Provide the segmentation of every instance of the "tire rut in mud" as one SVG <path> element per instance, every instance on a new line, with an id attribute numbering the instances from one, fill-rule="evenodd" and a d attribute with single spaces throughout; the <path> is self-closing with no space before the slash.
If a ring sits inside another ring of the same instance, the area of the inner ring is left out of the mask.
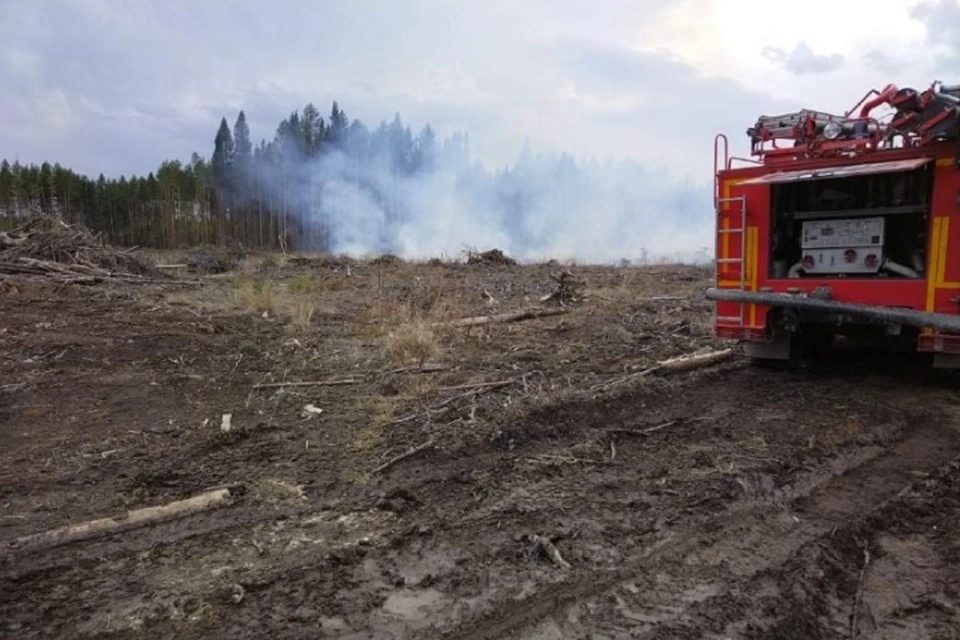
<path id="1" fill-rule="evenodd" d="M 789 574 L 799 555 L 848 529 L 854 528 L 899 500 L 916 476 L 951 467 L 960 447 L 954 426 L 934 424 L 903 432 L 884 447 L 865 448 L 846 457 L 837 458 L 795 480 L 791 486 L 757 499 L 729 504 L 724 514 L 698 522 L 696 529 L 679 528 L 624 563 L 619 569 L 583 575 L 556 587 L 545 586 L 541 593 L 523 602 L 501 607 L 473 625 L 460 627 L 446 636 L 476 640 L 483 638 L 639 637 L 658 638 L 691 637 L 741 637 L 745 628 L 756 638 L 831 637 L 818 619 L 815 600 L 800 613 L 794 609 L 784 623 L 765 622 L 753 612 L 760 600 L 770 601 L 772 589 L 781 598 L 773 610 L 782 610 L 792 602 Z M 771 575 L 789 583 L 778 592 L 770 586 Z M 716 636 L 700 636 L 711 630 Z M 726 635 L 731 628 L 742 631 Z"/>
<path id="2" fill-rule="evenodd" d="M 855 574 L 861 547 L 831 542 L 831 532 L 842 531 L 900 491 L 915 472 L 932 470 L 958 452 L 957 439 L 938 409 L 945 394 L 935 388 L 905 387 L 896 379 L 861 379 L 841 374 L 819 377 L 738 369 L 602 401 L 550 407 L 505 426 L 506 435 L 495 442 L 479 438 L 456 455 L 423 456 L 397 467 L 379 486 L 360 488 L 350 501 L 328 509 L 330 522 L 309 525 L 310 511 L 323 508 L 313 500 L 275 522 L 254 510 L 248 522 L 237 522 L 233 511 L 185 521 L 176 527 L 184 535 L 166 540 L 147 532 L 105 545 L 106 565 L 95 561 L 96 545 L 80 545 L 16 562 L 6 574 L 22 577 L 20 594 L 0 594 L 0 607 L 39 632 L 39 607 L 56 621 L 42 620 L 45 629 L 66 628 L 70 612 L 95 612 L 99 617 L 88 628 L 102 632 L 104 616 L 142 607 L 135 597 L 161 584 L 162 593 L 149 596 L 147 612 L 155 637 L 257 637 L 266 630 L 287 637 L 428 638 L 699 637 L 771 637 L 816 616 L 832 603 L 792 598 L 791 572 L 819 566 L 809 550 L 835 545 L 839 564 Z M 566 572 L 530 557 L 521 534 L 552 531 L 567 536 L 557 543 L 574 568 Z M 593 458 L 603 451 L 569 452 L 586 443 L 608 445 L 610 428 L 634 430 L 670 423 L 664 430 L 618 440 L 612 464 L 565 463 L 570 455 Z M 348 534 L 350 548 L 342 548 L 337 521 L 348 510 L 380 534 L 357 547 L 367 528 Z M 170 617 L 184 602 L 213 611 L 205 628 Z M 239 605 L 212 589 L 237 584 L 247 593 Z M 410 496 L 397 507 L 374 507 L 380 493 Z M 72 559 L 86 560 L 72 571 L 47 574 L 45 569 L 66 567 Z M 796 599 L 793 622 L 779 615 Z M 104 565 L 125 578 L 124 584 L 104 575 Z M 537 457 L 561 462 L 547 466 L 527 463 Z M 198 580 L 216 567 L 220 578 Z M 829 441 L 828 446 L 808 445 L 808 438 Z M 833 577 L 845 595 L 851 588 Z"/>

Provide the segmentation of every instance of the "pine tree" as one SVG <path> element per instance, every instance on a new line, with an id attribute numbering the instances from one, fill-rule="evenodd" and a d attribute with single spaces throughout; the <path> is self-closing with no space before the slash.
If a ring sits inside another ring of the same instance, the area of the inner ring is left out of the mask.
<path id="1" fill-rule="evenodd" d="M 232 134 L 225 118 L 222 118 L 220 126 L 215 138 L 215 145 L 213 155 L 211 161 L 215 186 L 222 189 L 227 186 L 234 157 L 234 143 Z"/>
<path id="2" fill-rule="evenodd" d="M 436 147 L 436 134 L 428 123 L 421 131 L 417 139 L 414 166 L 414 171 L 428 170 L 432 170 L 434 166 Z"/>
<path id="3" fill-rule="evenodd" d="M 246 119 L 244 111 L 241 110 L 234 126 L 233 135 L 235 165 L 239 179 L 245 182 L 248 178 L 248 172 L 252 165 L 252 146 L 249 128 Z"/>
<path id="4" fill-rule="evenodd" d="M 215 146 L 213 155 L 211 159 L 214 189 L 217 194 L 217 240 L 223 245 L 226 240 L 226 207 L 229 206 L 231 174 L 234 160 L 234 146 L 232 134 L 225 118 L 222 118 L 220 126 L 215 139 Z"/>
<path id="5" fill-rule="evenodd" d="M 309 103 L 304 107 L 302 116 L 300 120 L 300 136 L 305 154 L 310 158 L 316 157 L 320 152 L 321 146 L 324 136 L 325 124 L 318 111 L 312 103 Z"/>
<path id="6" fill-rule="evenodd" d="M 334 101 L 332 105 L 329 126 L 327 127 L 326 140 L 331 144 L 335 146 L 341 146 L 346 138 L 346 133 L 349 122 L 344 111 L 338 107 L 337 101 Z"/>
<path id="7" fill-rule="evenodd" d="M 14 194 L 13 190 L 14 184 L 14 177 L 10 166 L 7 160 L 3 159 L 0 163 L 0 209 L 2 209 L 5 216 L 13 216 L 15 212 L 15 207 L 13 201 Z"/>

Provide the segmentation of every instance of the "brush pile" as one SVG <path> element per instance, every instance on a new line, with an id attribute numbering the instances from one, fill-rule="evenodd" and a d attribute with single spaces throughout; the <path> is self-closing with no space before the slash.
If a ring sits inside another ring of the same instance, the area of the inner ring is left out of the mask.
<path id="1" fill-rule="evenodd" d="M 499 249 L 496 248 L 485 252 L 479 252 L 469 251 L 467 258 L 467 264 L 474 265 L 507 265 L 512 266 L 517 264 L 516 260 L 506 255 Z"/>
<path id="2" fill-rule="evenodd" d="M 101 278 L 123 276 L 145 276 L 154 274 L 153 266 L 126 250 L 117 249 L 106 244 L 98 234 L 94 235 L 80 225 L 68 225 L 58 220 L 38 219 L 11 232 L 0 232 L 0 274 L 12 274 L 46 276 L 65 279 L 86 278 Z"/>
<path id="3" fill-rule="evenodd" d="M 202 246 L 197 249 L 188 257 L 187 268 L 190 273 L 207 274 L 221 274 L 234 270 L 239 264 L 243 257 L 243 251 L 211 246 Z"/>

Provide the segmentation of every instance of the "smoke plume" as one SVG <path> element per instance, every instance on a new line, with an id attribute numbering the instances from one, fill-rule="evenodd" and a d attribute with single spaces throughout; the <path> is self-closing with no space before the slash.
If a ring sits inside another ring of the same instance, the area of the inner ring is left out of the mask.
<path id="1" fill-rule="evenodd" d="M 513 165 L 492 171 L 470 157 L 466 136 L 457 135 L 439 144 L 428 127 L 415 138 L 396 121 L 370 134 L 357 122 L 346 130 L 342 138 L 311 158 L 299 155 L 296 162 L 280 162 L 270 176 L 257 175 L 258 188 L 271 190 L 293 216 L 297 229 L 291 242 L 298 248 L 364 256 L 391 253 L 407 259 L 456 257 L 465 251 L 498 248 L 520 261 L 555 260 L 594 263 L 673 261 L 698 262 L 709 259 L 713 240 L 710 186 L 676 178 L 665 169 L 653 169 L 629 160 L 579 161 L 565 154 L 535 154 L 526 147 Z"/>

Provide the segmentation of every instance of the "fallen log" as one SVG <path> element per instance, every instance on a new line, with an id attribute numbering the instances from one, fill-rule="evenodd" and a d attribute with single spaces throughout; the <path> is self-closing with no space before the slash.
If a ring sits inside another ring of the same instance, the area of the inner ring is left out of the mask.
<path id="1" fill-rule="evenodd" d="M 232 490 L 228 487 L 205 492 L 186 499 L 161 505 L 129 511 L 123 515 L 87 521 L 17 538 L 8 543 L 8 548 L 18 550 L 28 548 L 50 548 L 97 537 L 109 535 L 145 526 L 173 520 L 228 504 L 232 495 Z"/>
<path id="2" fill-rule="evenodd" d="M 346 379 L 323 380 L 315 381 L 288 382 L 268 383 L 260 383 L 253 385 L 254 389 L 286 388 L 293 387 L 337 386 L 357 384 L 359 380 L 352 378 Z"/>
<path id="3" fill-rule="evenodd" d="M 565 308 L 531 308 L 518 311 L 501 314 L 469 317 L 447 323 L 441 322 L 435 324 L 435 326 L 470 327 L 498 323 L 507 323 L 558 315 L 569 313 L 571 309 Z"/>
<path id="4" fill-rule="evenodd" d="M 733 350 L 728 348 L 721 350 L 682 356 L 660 361 L 656 365 L 614 380 L 608 383 L 599 384 L 591 388 L 592 391 L 611 388 L 633 380 L 661 373 L 677 373 L 715 365 L 733 356 Z"/>
<path id="5" fill-rule="evenodd" d="M 698 354 L 686 355 L 658 362 L 659 369 L 672 372 L 678 372 L 710 366 L 717 364 L 733 356 L 733 350 L 731 348 Z"/>

